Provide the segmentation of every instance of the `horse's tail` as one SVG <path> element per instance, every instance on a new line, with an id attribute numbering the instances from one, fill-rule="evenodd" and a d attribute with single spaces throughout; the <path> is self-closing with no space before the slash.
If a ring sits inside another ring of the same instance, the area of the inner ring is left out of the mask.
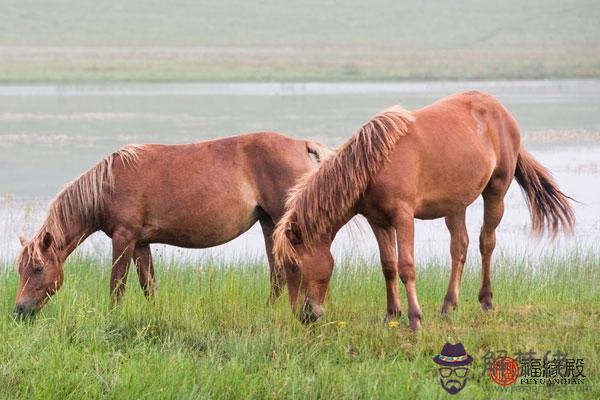
<path id="1" fill-rule="evenodd" d="M 320 163 L 328 157 L 334 153 L 322 144 L 318 142 L 314 141 L 306 141 L 306 148 L 308 153 L 313 155 L 318 163 Z"/>
<path id="2" fill-rule="evenodd" d="M 397 106 L 386 110 L 371 119 L 333 155 L 325 159 L 317 170 L 306 176 L 289 192 L 285 213 L 274 230 L 274 252 L 280 266 L 286 261 L 296 261 L 296 255 L 292 241 L 301 240 L 304 246 L 309 250 L 347 216 L 366 189 L 370 179 L 387 160 L 398 139 L 407 133 L 409 123 L 414 120 L 413 114 Z"/>
<path id="3" fill-rule="evenodd" d="M 529 209 L 531 214 L 532 224 L 532 230 L 536 233 L 541 234 L 545 231 L 550 231 L 553 237 L 561 230 L 572 234 L 575 222 L 575 218 L 573 210 L 569 201 L 573 199 L 561 192 L 551 176 L 551 173 L 523 148 L 521 147 L 518 156 L 515 177 L 523 192 Z"/>

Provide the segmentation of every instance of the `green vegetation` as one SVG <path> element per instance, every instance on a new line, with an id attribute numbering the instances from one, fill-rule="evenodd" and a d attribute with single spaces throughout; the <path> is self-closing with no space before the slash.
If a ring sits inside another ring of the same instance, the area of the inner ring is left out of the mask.
<path id="1" fill-rule="evenodd" d="M 567 3 L 557 0 L 478 2 L 469 0 L 412 2 L 408 3 L 389 0 L 363 1 L 248 2 L 237 0 L 214 2 L 201 1 L 180 3 L 134 0 L 126 1 L 63 0 L 50 2 L 24 1 L 3 1 L 0 24 L 0 82 L 132 81 L 333 80 L 466 79 L 555 78 L 599 77 L 600 71 L 600 8 L 591 0 L 577 0 Z"/>
<path id="2" fill-rule="evenodd" d="M 271 307 L 264 305 L 269 291 L 265 265 L 256 261 L 225 264 L 206 259 L 197 266 L 160 263 L 157 267 L 159 291 L 153 303 L 145 301 L 132 272 L 124 305 L 109 313 L 107 301 L 109 267 L 106 263 L 82 257 L 67 262 L 65 285 L 34 323 L 15 323 L 10 317 L 18 277 L 9 264 L 0 276 L 0 397 L 7 398 L 219 398 L 449 398 L 440 386 L 431 357 L 438 353 L 445 341 L 461 341 L 474 358 L 468 383 L 461 396 L 468 398 L 598 398 L 600 394 L 600 271 L 597 253 L 550 257 L 540 262 L 499 257 L 495 265 L 494 280 L 496 311 L 485 315 L 478 307 L 479 268 L 474 261 L 465 271 L 459 310 L 444 320 L 437 314 L 447 285 L 448 266 L 436 260 L 418 267 L 418 289 L 425 316 L 422 332 L 409 333 L 404 315 L 396 328 L 382 324 L 385 294 L 379 264 L 352 261 L 336 267 L 325 320 L 307 327 L 293 319 L 284 297 Z M 504 392 L 483 373 L 483 355 L 489 350 L 546 352 L 560 350 L 584 359 L 587 392 L 576 392 L 569 388 L 535 388 L 528 392 Z"/>

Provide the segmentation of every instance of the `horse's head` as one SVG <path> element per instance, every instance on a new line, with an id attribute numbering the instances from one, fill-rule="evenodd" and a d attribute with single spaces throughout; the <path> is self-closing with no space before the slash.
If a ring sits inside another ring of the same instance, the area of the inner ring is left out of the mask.
<path id="1" fill-rule="evenodd" d="M 327 240 L 307 246 L 302 239 L 300 232 L 290 227 L 280 226 L 275 232 L 274 237 L 275 241 L 276 255 L 280 264 L 285 266 L 286 277 L 291 305 L 299 320 L 304 323 L 313 322 L 321 318 L 324 313 L 322 305 L 325 299 L 334 265 L 334 261 L 330 249 L 331 241 Z"/>
<path id="2" fill-rule="evenodd" d="M 20 318 L 34 315 L 37 311 L 43 307 L 48 300 L 60 287 L 63 281 L 63 260 L 53 246 L 54 242 L 51 234 L 47 232 L 41 235 L 37 235 L 31 242 L 21 238 L 22 250 L 18 258 L 18 270 L 20 277 L 19 287 L 17 292 L 15 308 L 14 312 L 16 317 Z"/>

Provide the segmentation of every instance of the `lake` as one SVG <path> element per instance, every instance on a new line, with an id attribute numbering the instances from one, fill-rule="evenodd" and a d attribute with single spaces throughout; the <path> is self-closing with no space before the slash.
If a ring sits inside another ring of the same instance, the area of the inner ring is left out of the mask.
<path id="1" fill-rule="evenodd" d="M 552 171 L 562 190 L 579 201 L 574 205 L 578 222 L 576 233 L 572 238 L 561 238 L 556 242 L 531 238 L 529 216 L 520 190 L 514 183 L 506 198 L 506 213 L 498 231 L 497 249 L 503 254 L 537 256 L 576 249 L 597 252 L 597 235 L 600 230 L 600 80 L 557 81 L 317 83 L 257 83 L 50 85 L 0 85 L 0 259 L 13 260 L 19 250 L 17 234 L 30 236 L 39 224 L 48 203 L 61 187 L 111 152 L 126 144 L 150 142 L 177 143 L 210 139 L 249 131 L 274 130 L 293 136 L 318 140 L 333 148 L 345 142 L 367 118 L 385 107 L 399 103 L 410 109 L 422 107 L 445 95 L 464 90 L 478 89 L 496 95 L 514 115 L 522 128 L 524 143 L 530 152 Z M 156 256 L 196 259 L 209 255 L 232 259 L 263 256 L 262 235 L 258 226 L 254 226 L 250 231 L 230 243 L 207 250 L 183 250 L 155 244 L 153 251 Z M 442 220 L 417 222 L 415 259 L 448 259 L 449 236 Z M 335 257 L 349 254 L 370 257 L 376 254 L 376 246 L 369 229 L 364 227 L 358 231 L 342 231 L 335 242 Z M 468 209 L 468 227 L 471 240 L 470 256 L 477 254 L 477 239 L 482 216 L 482 204 L 479 199 Z M 81 251 L 108 255 L 109 241 L 103 234 L 96 234 L 86 242 Z"/>

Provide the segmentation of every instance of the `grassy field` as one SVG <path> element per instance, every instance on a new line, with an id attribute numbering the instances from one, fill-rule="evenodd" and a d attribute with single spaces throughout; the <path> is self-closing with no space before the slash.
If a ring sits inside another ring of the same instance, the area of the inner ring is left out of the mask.
<path id="1" fill-rule="evenodd" d="M 553 78 L 599 77 L 600 71 L 600 7 L 592 0 L 577 0 L 567 3 L 557 0 L 479 2 L 468 0 L 415 2 L 411 3 L 383 0 L 364 2 L 333 1 L 274 2 L 246 2 L 239 0 L 216 2 L 123 1 L 61 0 L 50 2 L 24 1 L 3 1 L 0 18 L 0 82 L 130 81 L 351 80 Z"/>
<path id="2" fill-rule="evenodd" d="M 437 314 L 447 285 L 448 267 L 435 260 L 418 268 L 418 289 L 425 317 L 422 331 L 414 335 L 406 327 L 406 317 L 401 318 L 397 327 L 383 324 L 384 284 L 377 263 L 348 262 L 336 268 L 325 320 L 306 327 L 293 318 L 284 297 L 272 307 L 265 306 L 268 290 L 266 268 L 262 263 L 243 261 L 231 266 L 205 259 L 201 265 L 158 265 L 159 292 L 153 304 L 144 300 L 132 273 L 124 305 L 109 313 L 107 299 L 109 269 L 106 263 L 80 257 L 67 263 L 65 285 L 34 323 L 15 323 L 11 317 L 17 275 L 11 270 L 0 275 L 0 398 L 208 398 L 449 398 L 438 383 L 437 373 L 431 358 L 439 352 L 445 341 L 461 341 L 474 359 L 467 386 L 456 398 L 598 398 L 600 394 L 600 272 L 598 255 L 582 253 L 565 257 L 553 256 L 539 263 L 503 258 L 495 264 L 494 282 L 496 311 L 485 315 L 478 307 L 479 266 L 468 265 L 464 278 L 460 309 L 444 320 Z M 485 352 L 502 349 L 511 352 L 533 350 L 539 354 L 559 350 L 585 360 L 586 392 L 575 392 L 572 387 L 534 387 L 529 391 L 502 390 L 483 373 Z"/>

